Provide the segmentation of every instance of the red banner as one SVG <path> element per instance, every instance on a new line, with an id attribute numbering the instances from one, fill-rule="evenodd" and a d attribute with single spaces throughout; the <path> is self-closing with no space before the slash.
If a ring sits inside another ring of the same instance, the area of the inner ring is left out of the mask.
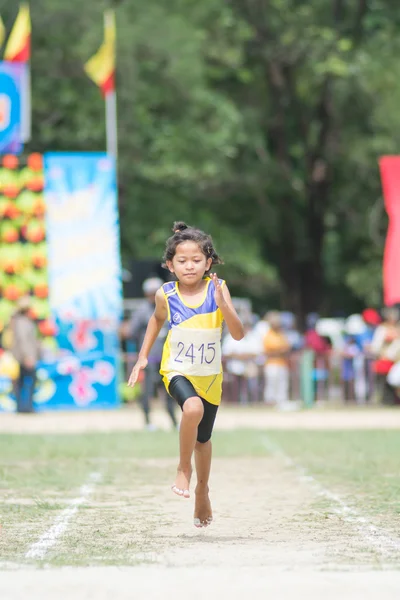
<path id="1" fill-rule="evenodd" d="M 400 156 L 385 156 L 379 160 L 385 205 L 389 220 L 389 224 L 385 247 L 383 271 L 384 301 L 386 306 L 391 306 L 400 302 Z"/>

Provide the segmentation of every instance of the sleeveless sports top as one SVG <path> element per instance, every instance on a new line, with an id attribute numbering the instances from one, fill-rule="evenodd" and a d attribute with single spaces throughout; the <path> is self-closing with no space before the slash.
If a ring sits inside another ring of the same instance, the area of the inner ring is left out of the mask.
<path id="1" fill-rule="evenodd" d="M 168 309 L 169 331 L 164 346 L 160 371 L 165 385 L 168 391 L 169 383 L 174 376 L 181 375 L 187 378 L 192 384 L 200 397 L 215 405 L 220 405 L 222 389 L 221 340 L 223 316 L 215 301 L 215 288 L 210 278 L 207 278 L 203 299 L 200 304 L 193 306 L 186 304 L 181 297 L 179 290 L 179 282 L 168 282 L 162 286 Z M 224 285 L 224 281 L 220 279 L 220 284 Z"/>

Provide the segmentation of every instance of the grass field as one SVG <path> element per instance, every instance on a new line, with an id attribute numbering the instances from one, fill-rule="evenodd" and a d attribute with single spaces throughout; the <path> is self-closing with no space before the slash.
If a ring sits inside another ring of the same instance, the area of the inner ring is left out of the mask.
<path id="1" fill-rule="evenodd" d="M 400 537 L 399 533 L 400 489 L 399 465 L 400 437 L 398 430 L 350 430 L 342 431 L 237 429 L 217 432 L 214 438 L 214 452 L 211 492 L 215 521 L 207 530 L 196 530 L 192 523 L 193 501 L 177 498 L 170 491 L 177 463 L 178 436 L 171 432 L 129 432 L 70 434 L 1 434 L 0 440 L 0 562 L 3 574 L 17 569 L 69 567 L 119 567 L 184 569 L 187 574 L 191 568 L 214 569 L 255 569 L 270 568 L 296 573 L 393 572 L 400 587 Z M 392 598 L 380 583 L 380 598 Z"/>

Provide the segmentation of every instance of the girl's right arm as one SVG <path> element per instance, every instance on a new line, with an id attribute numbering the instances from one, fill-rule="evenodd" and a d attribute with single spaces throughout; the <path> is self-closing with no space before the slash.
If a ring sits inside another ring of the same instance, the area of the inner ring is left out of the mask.
<path id="1" fill-rule="evenodd" d="M 160 288 L 155 295 L 155 309 L 153 315 L 150 317 L 140 352 L 136 363 L 132 370 L 127 386 L 134 387 L 138 379 L 140 371 L 146 367 L 148 363 L 148 356 L 153 345 L 159 334 L 168 314 L 167 304 L 163 293 Z"/>

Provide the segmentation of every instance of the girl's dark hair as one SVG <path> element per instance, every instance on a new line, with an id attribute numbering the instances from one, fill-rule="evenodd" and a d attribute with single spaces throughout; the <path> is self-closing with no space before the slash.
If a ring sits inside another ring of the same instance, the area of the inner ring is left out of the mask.
<path id="1" fill-rule="evenodd" d="M 174 222 L 172 230 L 175 233 L 167 240 L 163 260 L 163 266 L 166 267 L 166 262 L 171 261 L 175 255 L 177 246 L 182 243 L 188 241 L 192 241 L 198 244 L 202 252 L 207 259 L 212 258 L 212 265 L 223 264 L 223 261 L 215 250 L 211 236 L 196 228 L 187 225 L 183 222 Z M 205 273 L 208 274 L 211 268 Z"/>

